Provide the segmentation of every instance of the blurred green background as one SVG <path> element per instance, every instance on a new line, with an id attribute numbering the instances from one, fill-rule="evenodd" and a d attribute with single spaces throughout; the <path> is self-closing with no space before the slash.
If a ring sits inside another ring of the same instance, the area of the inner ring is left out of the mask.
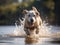
<path id="1" fill-rule="evenodd" d="M 32 6 L 35 6 L 41 14 L 40 17 L 41 15 L 43 22 L 45 20 L 47 22 L 52 25 L 60 25 L 60 20 L 59 9 L 60 1 L 58 0 L 0 0 L 0 25 L 14 25 L 15 23 L 20 17 L 21 20 L 23 16 L 24 17 L 23 13 L 22 15 L 22 10 L 26 9 L 30 10 Z"/>

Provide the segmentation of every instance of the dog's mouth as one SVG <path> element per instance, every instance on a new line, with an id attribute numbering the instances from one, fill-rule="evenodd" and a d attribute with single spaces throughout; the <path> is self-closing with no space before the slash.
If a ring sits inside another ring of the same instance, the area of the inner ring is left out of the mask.
<path id="1" fill-rule="evenodd" d="M 33 25 L 35 23 L 31 22 L 30 24 Z"/>
<path id="2" fill-rule="evenodd" d="M 28 22 L 29 25 L 33 25 L 35 23 L 31 22 Z"/>

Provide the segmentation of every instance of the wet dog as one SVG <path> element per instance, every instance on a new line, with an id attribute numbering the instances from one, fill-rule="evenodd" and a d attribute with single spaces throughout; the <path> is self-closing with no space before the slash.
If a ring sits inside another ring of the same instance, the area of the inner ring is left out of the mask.
<path id="1" fill-rule="evenodd" d="M 32 10 L 27 11 L 29 10 L 23 10 L 23 14 L 25 15 L 25 19 L 24 26 L 24 31 L 25 31 L 27 35 L 39 34 L 40 27 L 42 24 L 42 20 L 40 16 L 40 14 L 36 8 L 34 7 L 32 7 Z"/>

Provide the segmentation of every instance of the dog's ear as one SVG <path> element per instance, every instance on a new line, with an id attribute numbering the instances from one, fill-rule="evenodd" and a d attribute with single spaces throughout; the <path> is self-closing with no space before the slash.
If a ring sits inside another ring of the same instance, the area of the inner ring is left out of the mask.
<path id="1" fill-rule="evenodd" d="M 33 10 L 35 11 L 36 15 L 40 15 L 40 14 L 37 9 L 33 6 L 32 9 Z"/>
<path id="2" fill-rule="evenodd" d="M 40 13 L 39 12 L 35 12 L 37 16 L 38 15 L 39 17 Z"/>
<path id="3" fill-rule="evenodd" d="M 37 12 L 37 10 L 33 5 L 32 10 L 33 10 Z"/>
<path id="4" fill-rule="evenodd" d="M 23 12 L 22 12 L 24 15 L 28 13 L 28 10 L 23 10 Z"/>

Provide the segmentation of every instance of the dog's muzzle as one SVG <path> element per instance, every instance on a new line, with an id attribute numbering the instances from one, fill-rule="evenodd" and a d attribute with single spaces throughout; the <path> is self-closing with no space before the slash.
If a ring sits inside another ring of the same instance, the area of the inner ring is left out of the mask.
<path id="1" fill-rule="evenodd" d="M 30 19 L 30 20 L 32 24 L 34 20 L 32 19 Z"/>

